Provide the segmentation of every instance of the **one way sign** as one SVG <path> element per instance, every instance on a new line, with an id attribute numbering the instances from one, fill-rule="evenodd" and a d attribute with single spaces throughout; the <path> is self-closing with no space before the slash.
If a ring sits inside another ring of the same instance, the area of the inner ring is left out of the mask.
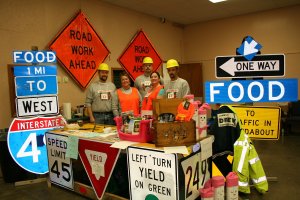
<path id="1" fill-rule="evenodd" d="M 248 78 L 259 77 L 281 77 L 285 75 L 285 57 L 282 53 L 278 55 L 256 55 L 253 59 L 249 61 L 242 56 L 226 56 L 216 57 L 216 78 L 245 78 L 250 77 Z"/>

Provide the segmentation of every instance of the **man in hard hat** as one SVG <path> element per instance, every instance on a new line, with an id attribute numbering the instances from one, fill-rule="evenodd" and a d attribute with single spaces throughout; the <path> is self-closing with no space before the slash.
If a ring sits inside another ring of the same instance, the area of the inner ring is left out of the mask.
<path id="1" fill-rule="evenodd" d="M 147 93 L 151 85 L 150 76 L 151 72 L 152 74 L 153 66 L 152 68 L 153 61 L 151 57 L 144 57 L 143 62 L 143 68 L 144 74 L 141 75 L 136 78 L 134 83 L 134 87 L 136 87 L 139 91 L 143 99 Z"/>
<path id="2" fill-rule="evenodd" d="M 179 70 L 179 65 L 176 59 L 171 59 L 167 61 L 167 65 L 166 66 L 170 79 L 171 80 L 166 81 L 164 86 L 165 90 L 166 98 L 170 99 L 175 98 L 183 98 L 185 95 L 190 94 L 190 89 L 189 85 L 187 81 L 183 79 L 178 76 Z"/>
<path id="3" fill-rule="evenodd" d="M 104 124 L 115 125 L 113 118 L 119 114 L 117 106 L 117 98 L 115 93 L 116 87 L 112 82 L 107 82 L 109 71 L 109 67 L 105 62 L 99 65 L 98 69 L 99 81 L 92 83 L 88 89 L 85 102 L 90 119 L 90 123 Z"/>

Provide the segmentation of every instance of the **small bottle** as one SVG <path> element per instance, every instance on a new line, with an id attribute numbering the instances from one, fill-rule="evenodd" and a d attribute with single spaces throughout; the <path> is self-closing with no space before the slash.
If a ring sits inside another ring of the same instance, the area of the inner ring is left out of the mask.
<path id="1" fill-rule="evenodd" d="M 124 126 L 124 133 L 129 133 L 129 127 L 128 129 L 129 124 L 127 123 L 125 123 Z"/>
<path id="2" fill-rule="evenodd" d="M 198 141 L 200 139 L 199 136 L 199 128 L 198 130 L 199 126 L 199 114 L 198 116 L 199 105 L 202 103 L 199 101 L 194 101 L 193 104 L 194 104 L 195 110 L 194 114 L 192 118 L 196 123 L 196 140 Z"/>
<path id="3" fill-rule="evenodd" d="M 132 134 L 134 135 L 138 135 L 139 134 L 140 126 L 140 120 L 135 120 L 134 123 L 134 128 Z"/>
<path id="4" fill-rule="evenodd" d="M 225 186 L 224 177 L 222 176 L 216 176 L 212 177 L 212 185 L 214 188 L 215 189 L 214 194 L 214 200 L 224 200 L 225 195 L 224 194 L 224 184 Z"/>
<path id="5" fill-rule="evenodd" d="M 199 137 L 202 138 L 207 136 L 207 127 L 208 129 L 207 120 L 207 110 L 209 110 L 211 108 L 209 104 L 205 103 L 199 108 L 198 112 L 199 128 L 198 127 L 199 133 Z"/>
<path id="6" fill-rule="evenodd" d="M 226 200 L 237 200 L 239 199 L 238 192 L 238 177 L 236 173 L 234 172 L 230 172 L 226 177 Z"/>
<path id="7" fill-rule="evenodd" d="M 209 188 L 204 188 L 200 189 L 200 192 L 201 200 L 214 200 L 214 188 L 212 187 L 207 187 Z"/>

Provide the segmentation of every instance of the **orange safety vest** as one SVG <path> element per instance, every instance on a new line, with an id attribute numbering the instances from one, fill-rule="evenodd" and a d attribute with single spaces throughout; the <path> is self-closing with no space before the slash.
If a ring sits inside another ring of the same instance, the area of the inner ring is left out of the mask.
<path id="1" fill-rule="evenodd" d="M 132 91 L 132 93 L 131 94 L 127 94 L 123 93 L 121 89 L 117 89 L 117 93 L 120 105 L 122 110 L 120 111 L 124 112 L 132 110 L 134 113 L 134 115 L 138 115 L 139 113 L 139 102 L 140 98 L 138 92 L 139 91 L 135 88 L 131 87 Z"/>
<path id="2" fill-rule="evenodd" d="M 146 94 L 146 95 L 143 100 L 142 105 L 141 111 L 142 110 L 152 110 L 153 106 L 152 108 L 152 103 L 153 99 L 156 99 L 160 91 L 163 87 L 162 85 L 158 86 L 157 86 L 154 91 L 151 92 Z"/>

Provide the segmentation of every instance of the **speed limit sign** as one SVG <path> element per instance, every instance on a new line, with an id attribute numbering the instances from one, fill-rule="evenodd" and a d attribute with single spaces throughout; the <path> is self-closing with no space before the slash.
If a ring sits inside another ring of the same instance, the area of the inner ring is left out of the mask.
<path id="1" fill-rule="evenodd" d="M 72 163 L 70 158 L 66 156 L 66 152 L 68 147 L 67 143 L 68 137 L 66 136 L 58 135 L 47 132 L 46 134 L 46 138 L 48 157 L 49 173 L 50 181 L 53 183 L 61 186 L 71 190 L 74 190 L 73 178 Z"/>

